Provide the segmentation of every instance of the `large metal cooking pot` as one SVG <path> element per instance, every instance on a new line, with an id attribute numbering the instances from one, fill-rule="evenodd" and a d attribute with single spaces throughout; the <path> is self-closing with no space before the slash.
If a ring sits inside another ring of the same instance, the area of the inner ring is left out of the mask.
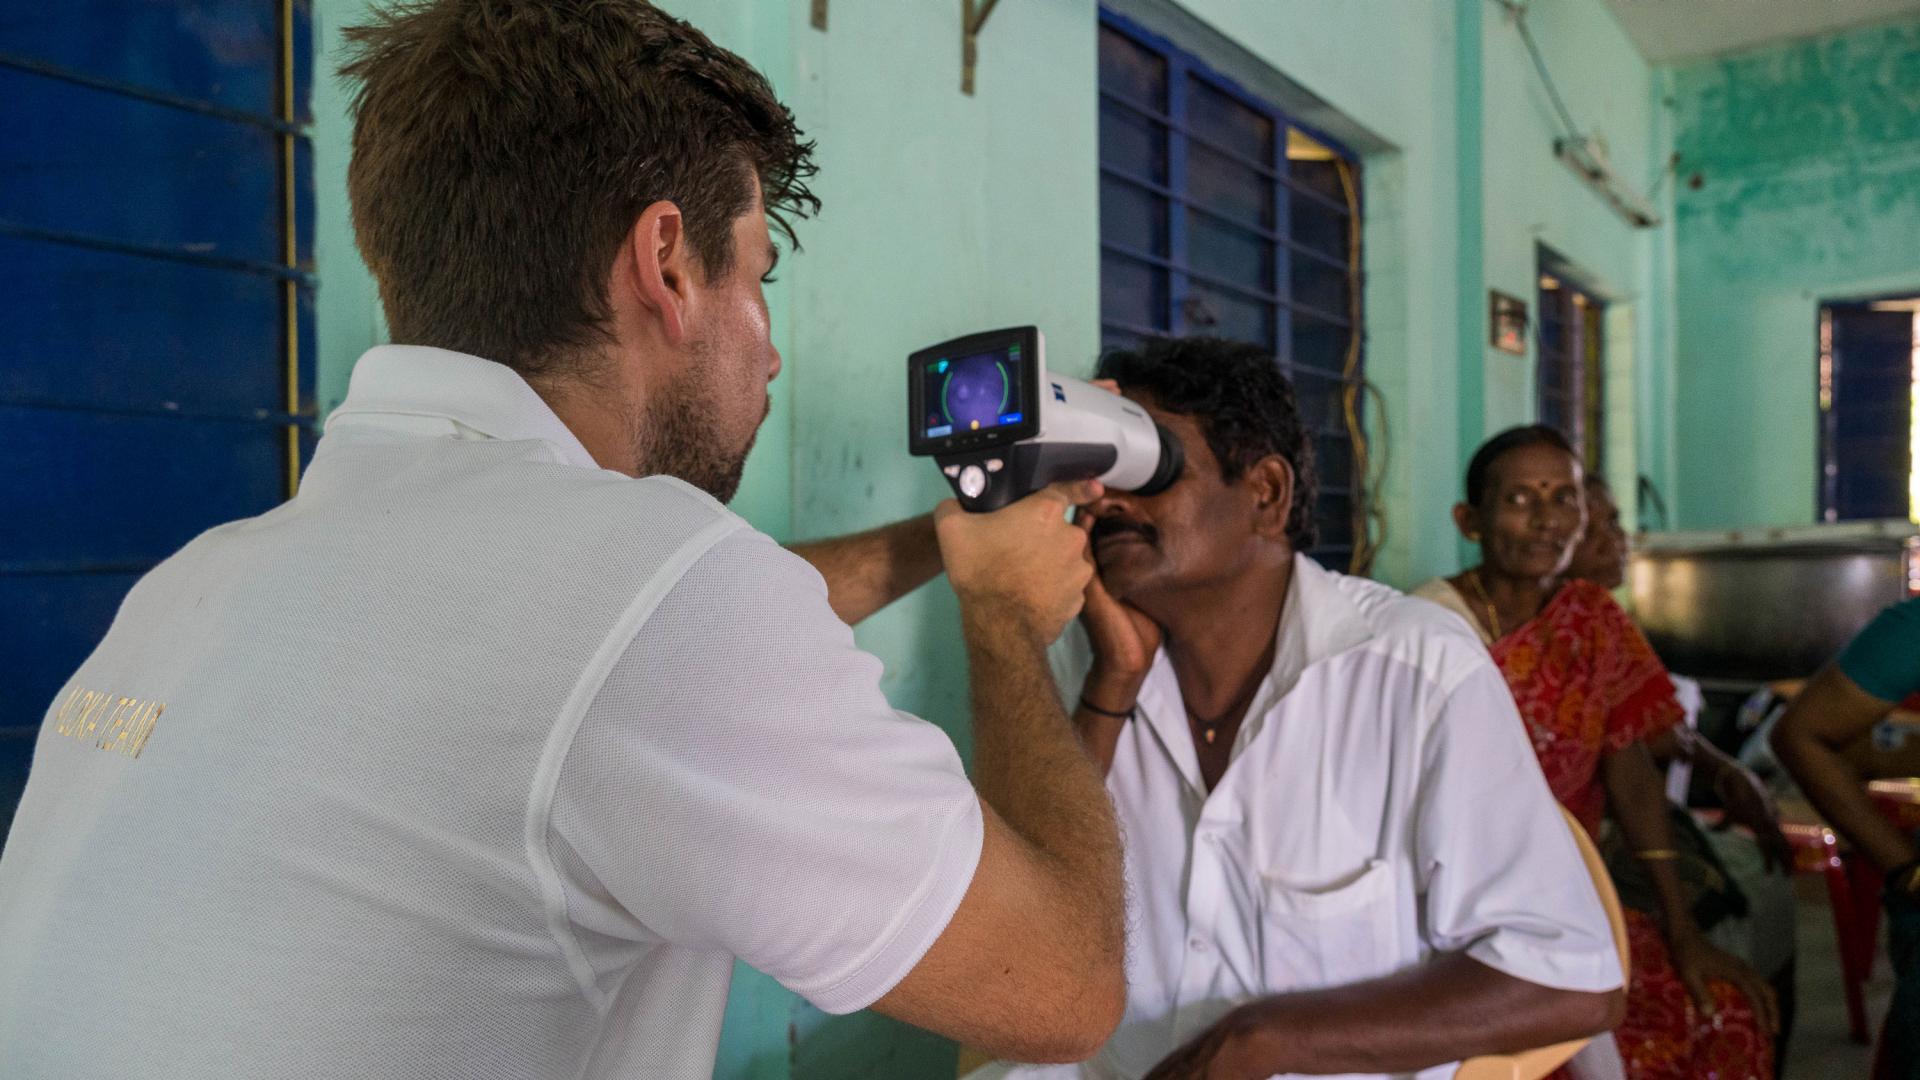
<path id="1" fill-rule="evenodd" d="M 1708 680 L 1737 683 L 1809 676 L 1827 662 L 1882 608 L 1920 591 L 1920 538 L 1911 522 L 1891 521 L 1730 532 L 1643 534 L 1637 541 L 1627 574 L 1634 614 L 1670 670 Z"/>

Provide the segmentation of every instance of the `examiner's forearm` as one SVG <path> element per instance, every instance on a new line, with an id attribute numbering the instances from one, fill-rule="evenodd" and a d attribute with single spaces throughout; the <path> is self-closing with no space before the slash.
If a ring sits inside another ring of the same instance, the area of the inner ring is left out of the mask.
<path id="1" fill-rule="evenodd" d="M 981 797 L 1058 870 L 1061 903 L 1072 907 L 1076 915 L 1066 922 L 1085 935 L 1090 953 L 1115 958 L 1122 955 L 1124 914 L 1121 853 L 1113 812 L 1100 773 L 1082 747 L 1061 706 L 1046 659 L 1046 644 L 1015 612 L 986 610 L 963 603 L 963 631 L 967 645 L 973 708 L 974 783 Z"/>
<path id="2" fill-rule="evenodd" d="M 1315 1074 L 1404 1073 L 1480 1055 L 1511 1053 L 1597 1034 L 1617 1024 L 1625 1001 L 1619 990 L 1594 993 L 1553 989 L 1513 977 L 1458 953 L 1444 954 L 1415 969 L 1368 982 L 1259 1000 L 1237 1008 L 1227 1022 L 1236 1032 L 1227 1044 L 1222 1075 L 1261 1080 L 1277 1072 Z"/>
<path id="3" fill-rule="evenodd" d="M 790 545 L 790 550 L 812 564 L 828 584 L 829 602 L 837 616 L 850 625 L 858 623 L 935 577 L 943 568 L 931 515 L 925 515 L 854 535 Z"/>

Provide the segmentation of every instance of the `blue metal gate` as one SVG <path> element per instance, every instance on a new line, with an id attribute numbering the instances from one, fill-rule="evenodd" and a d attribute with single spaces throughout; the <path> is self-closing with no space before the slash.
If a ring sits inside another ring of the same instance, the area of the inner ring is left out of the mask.
<path id="1" fill-rule="evenodd" d="M 103 635 L 121 599 L 140 575 L 208 526 L 267 510 L 290 494 L 310 438 L 312 391 L 311 165 L 307 139 L 311 17 L 305 0 L 73 0 L 63 3 L 10 5 L 0 20 L 0 476 L 0 837 L 19 799 L 40 718 L 54 694 Z"/>

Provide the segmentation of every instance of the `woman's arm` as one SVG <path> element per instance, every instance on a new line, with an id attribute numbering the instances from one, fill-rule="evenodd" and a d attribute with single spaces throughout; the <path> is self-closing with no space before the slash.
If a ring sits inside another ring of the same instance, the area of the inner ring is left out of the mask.
<path id="1" fill-rule="evenodd" d="M 1865 733 L 1890 712 L 1894 704 L 1868 693 L 1833 664 L 1814 677 L 1793 701 L 1772 732 L 1770 744 L 1812 802 L 1831 825 L 1884 871 L 1920 859 L 1920 847 L 1873 808 L 1861 778 L 1842 755 L 1842 748 Z"/>
<path id="2" fill-rule="evenodd" d="M 1768 1030 L 1778 1030 L 1777 1006 L 1772 989 L 1747 965 L 1706 941 L 1692 916 L 1674 866 L 1676 849 L 1668 819 L 1663 785 L 1646 745 L 1637 741 L 1604 756 L 1601 769 L 1612 815 L 1634 853 L 1640 858 L 1658 895 L 1659 915 L 1678 975 L 1704 1013 L 1714 1011 L 1708 983 L 1716 978 L 1731 983 L 1745 995 Z"/>

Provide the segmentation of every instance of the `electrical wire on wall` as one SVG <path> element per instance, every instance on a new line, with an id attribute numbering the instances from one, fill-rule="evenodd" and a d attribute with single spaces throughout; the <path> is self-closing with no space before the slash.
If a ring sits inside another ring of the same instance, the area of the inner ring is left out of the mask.
<path id="1" fill-rule="evenodd" d="M 1361 372 L 1362 320 L 1361 222 L 1358 191 L 1351 164 L 1338 156 L 1334 161 L 1349 214 L 1348 259 L 1348 294 L 1350 330 L 1343 369 L 1342 392 L 1343 417 L 1351 445 L 1354 483 L 1350 484 L 1354 534 L 1349 573 L 1367 577 L 1387 535 L 1387 519 L 1377 494 L 1386 479 L 1388 437 L 1384 396 Z M 1367 399 L 1371 398 L 1376 405 L 1374 417 L 1379 429 L 1377 457 L 1364 425 Z"/>

